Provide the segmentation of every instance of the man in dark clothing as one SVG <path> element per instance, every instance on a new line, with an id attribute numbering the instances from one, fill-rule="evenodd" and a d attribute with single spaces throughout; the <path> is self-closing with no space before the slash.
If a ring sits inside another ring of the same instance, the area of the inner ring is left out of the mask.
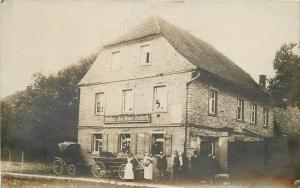
<path id="1" fill-rule="evenodd" d="M 199 172 L 198 174 L 201 179 L 206 179 L 211 176 L 211 169 L 210 165 L 211 163 L 211 159 L 208 155 L 207 153 L 200 153 L 199 160 Z"/>
<path id="2" fill-rule="evenodd" d="M 179 172 L 180 164 L 179 156 L 177 151 L 175 151 L 174 155 L 175 155 L 173 159 L 173 176 L 176 180 L 179 176 Z"/>
<path id="3" fill-rule="evenodd" d="M 167 162 L 166 156 L 164 155 L 162 151 L 161 151 L 157 158 L 157 168 L 159 171 L 159 175 L 160 177 L 164 177 L 166 176 Z"/>
<path id="4" fill-rule="evenodd" d="M 211 169 L 212 173 L 211 171 L 212 174 L 211 174 L 214 178 L 215 175 L 220 173 L 221 169 L 219 162 L 216 160 L 216 156 L 212 156 L 211 161 Z"/>
<path id="5" fill-rule="evenodd" d="M 188 170 L 189 160 L 184 151 L 181 156 L 182 163 L 180 167 L 180 176 L 183 177 L 183 178 L 188 176 Z"/>
<path id="6" fill-rule="evenodd" d="M 192 153 L 194 154 L 192 155 L 190 160 L 191 168 L 191 174 L 192 178 L 195 178 L 199 176 L 199 156 L 197 151 L 196 150 Z"/>

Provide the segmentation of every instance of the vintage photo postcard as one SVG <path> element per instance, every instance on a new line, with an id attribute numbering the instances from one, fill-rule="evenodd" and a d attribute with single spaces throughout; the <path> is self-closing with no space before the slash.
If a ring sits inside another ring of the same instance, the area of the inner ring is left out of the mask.
<path id="1" fill-rule="evenodd" d="M 199 1 L 180 0 L 158 1 L 114 0 L 110 1 L 94 0 L 46 0 L 0 0 L 0 72 L 1 134 L 1 188 L 39 188 L 124 187 L 213 188 L 217 187 L 264 188 L 300 188 L 300 3 L 296 1 Z"/>

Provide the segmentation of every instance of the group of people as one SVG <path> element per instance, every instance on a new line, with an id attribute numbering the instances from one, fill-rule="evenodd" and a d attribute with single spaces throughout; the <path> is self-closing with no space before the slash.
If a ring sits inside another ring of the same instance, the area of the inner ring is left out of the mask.
<path id="1" fill-rule="evenodd" d="M 142 161 L 142 165 L 140 165 L 144 167 L 144 179 L 147 180 L 153 180 L 154 164 L 154 156 L 153 158 L 152 154 L 146 153 Z M 124 176 L 124 180 L 133 180 L 134 178 L 134 172 L 133 167 L 135 162 L 140 162 L 137 160 L 133 160 L 135 159 L 133 155 L 130 153 L 128 153 L 127 156 L 127 162 L 125 166 Z M 163 152 L 160 152 L 159 154 L 155 156 L 157 159 L 156 166 L 158 170 L 159 174 L 160 177 L 164 177 L 166 176 L 167 164 L 167 159 Z"/>
<path id="2" fill-rule="evenodd" d="M 173 171 L 173 179 L 190 177 L 195 178 L 212 178 L 215 174 L 219 173 L 220 169 L 219 163 L 217 161 L 214 156 L 207 153 L 203 153 L 199 155 L 197 151 L 194 151 L 190 159 L 187 156 L 184 151 L 180 156 L 176 150 L 174 154 L 172 169 Z M 149 180 L 153 180 L 154 166 L 154 157 L 150 154 L 146 153 L 142 161 L 144 169 L 144 179 Z M 167 170 L 168 164 L 167 159 L 162 151 L 157 155 L 155 155 L 156 161 L 156 168 L 158 171 L 158 176 L 162 178 L 167 178 L 168 176 Z M 134 169 L 133 171 L 134 156 L 128 152 L 127 158 L 127 162 L 125 166 L 124 179 L 127 180 L 134 180 Z"/>

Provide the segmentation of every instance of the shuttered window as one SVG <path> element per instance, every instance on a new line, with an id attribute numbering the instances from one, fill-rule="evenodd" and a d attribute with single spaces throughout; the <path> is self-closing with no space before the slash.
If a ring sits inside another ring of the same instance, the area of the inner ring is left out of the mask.
<path id="1" fill-rule="evenodd" d="M 118 52 L 113 52 L 111 55 L 111 70 L 119 70 L 121 68 L 121 64 L 120 51 L 116 51 Z"/>
<path id="2" fill-rule="evenodd" d="M 101 93 L 96 93 L 95 98 L 95 114 L 100 115 L 104 115 L 105 101 L 105 97 L 103 92 Z"/>
<path id="3" fill-rule="evenodd" d="M 123 151 L 130 151 L 131 140 L 131 136 L 130 133 L 121 133 L 120 136 L 120 140 L 119 138 L 120 142 L 120 150 Z"/>
<path id="4" fill-rule="evenodd" d="M 123 96 L 122 103 L 122 112 L 125 113 L 131 113 L 133 112 L 134 98 L 134 94 L 132 89 L 127 89 L 129 90 L 123 90 L 123 94 L 122 98 Z"/>
<path id="5" fill-rule="evenodd" d="M 156 86 L 155 88 L 154 86 L 154 90 L 153 107 L 153 111 L 167 111 L 167 87 L 165 86 Z"/>
<path id="6" fill-rule="evenodd" d="M 152 138 L 151 153 L 155 155 L 161 153 L 159 152 L 163 152 L 165 143 L 164 144 L 165 140 L 165 137 L 163 133 L 159 133 L 157 134 L 152 134 Z"/>
<path id="7" fill-rule="evenodd" d="M 142 47 L 141 45 L 140 52 L 140 61 L 141 65 L 149 65 L 150 63 L 150 57 L 151 53 L 150 55 L 151 52 L 150 45 L 143 45 Z"/>
<path id="8" fill-rule="evenodd" d="M 102 134 L 93 134 L 93 153 L 100 153 L 102 150 Z"/>

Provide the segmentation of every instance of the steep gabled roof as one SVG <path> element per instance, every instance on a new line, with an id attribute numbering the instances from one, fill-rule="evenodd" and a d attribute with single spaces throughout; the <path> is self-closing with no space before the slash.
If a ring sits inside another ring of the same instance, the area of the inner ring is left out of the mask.
<path id="1" fill-rule="evenodd" d="M 114 41 L 104 46 L 104 47 L 108 47 L 149 36 L 154 35 L 160 35 L 166 39 L 174 48 L 174 49 L 191 63 L 193 64 L 201 70 L 203 70 L 225 79 L 234 83 L 248 88 L 248 89 L 259 90 L 258 84 L 251 78 L 251 76 L 234 63 L 228 58 L 215 49 L 214 47 L 200 39 L 177 27 L 158 17 L 150 17 L 144 21 L 139 25 L 133 28 L 128 32 L 118 38 Z"/>

